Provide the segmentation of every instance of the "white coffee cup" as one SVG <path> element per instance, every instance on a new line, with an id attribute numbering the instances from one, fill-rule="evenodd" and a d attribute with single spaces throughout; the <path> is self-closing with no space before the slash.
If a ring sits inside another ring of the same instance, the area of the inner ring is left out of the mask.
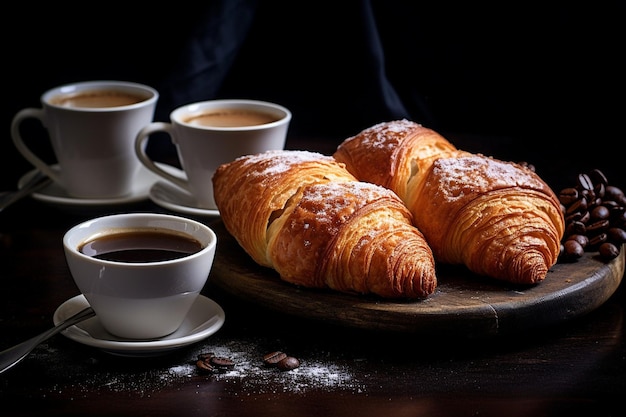
<path id="1" fill-rule="evenodd" d="M 243 155 L 260 153 L 269 150 L 284 149 L 289 124 L 292 116 L 289 110 L 277 104 L 262 101 L 238 99 L 205 101 L 186 105 L 175 109 L 170 115 L 170 122 L 153 122 L 142 129 L 137 136 L 136 149 L 138 158 L 149 170 L 189 192 L 197 202 L 198 208 L 209 209 L 217 209 L 213 196 L 212 177 L 218 167 Z M 182 178 L 158 166 L 145 152 L 150 134 L 164 131 L 176 147 L 178 159 L 187 177 Z"/>
<path id="2" fill-rule="evenodd" d="M 63 237 L 63 246 L 70 272 L 77 286 L 94 310 L 102 325 L 108 332 L 122 338 L 147 340 L 163 337 L 177 330 L 183 322 L 191 307 L 206 283 L 213 263 L 217 242 L 216 234 L 204 224 L 187 218 L 164 214 L 148 213 L 128 213 L 105 216 L 89 220 L 70 228 Z M 139 249 L 159 250 L 158 257 L 155 252 L 145 252 Z M 177 251 L 176 256 L 164 250 Z"/>
<path id="3" fill-rule="evenodd" d="M 49 90 L 40 97 L 42 108 L 26 108 L 19 111 L 12 120 L 11 133 L 14 144 L 20 153 L 36 168 L 57 182 L 70 196 L 78 198 L 116 198 L 130 194 L 141 165 L 135 156 L 134 143 L 137 132 L 153 119 L 159 94 L 155 89 L 141 84 L 119 81 L 89 81 L 60 86 Z M 21 133 L 21 125 L 27 119 L 38 119 L 47 130 L 58 165 L 53 166 L 45 161 L 28 147 Z"/>

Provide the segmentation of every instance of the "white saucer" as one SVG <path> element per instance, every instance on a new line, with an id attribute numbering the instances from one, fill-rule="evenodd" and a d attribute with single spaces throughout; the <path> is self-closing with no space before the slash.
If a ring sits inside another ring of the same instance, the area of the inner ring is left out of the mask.
<path id="1" fill-rule="evenodd" d="M 222 326 L 225 320 L 225 313 L 218 303 L 200 294 L 193 305 L 187 317 L 179 329 L 170 335 L 159 339 L 147 341 L 136 341 L 116 337 L 105 330 L 96 316 L 70 327 L 61 333 L 67 337 L 77 342 L 104 350 L 109 353 L 125 356 L 153 356 L 162 354 L 172 350 L 186 346 L 204 339 L 218 331 Z M 52 317 L 55 325 L 81 310 L 90 305 L 82 294 L 69 299 L 59 306 Z"/>
<path id="2" fill-rule="evenodd" d="M 99 206 L 129 204 L 148 199 L 148 197 L 151 186 L 157 181 L 158 177 L 146 168 L 142 166 L 133 185 L 133 189 L 129 195 L 121 197 L 104 199 L 83 199 L 70 196 L 60 185 L 54 182 L 31 195 L 34 199 L 48 203 L 63 205 L 88 206 Z M 37 170 L 32 170 L 21 177 L 18 183 L 18 188 L 22 188 L 31 177 L 36 174 Z M 54 168 L 59 169 L 55 165 Z"/>
<path id="3" fill-rule="evenodd" d="M 159 181 L 154 183 L 149 192 L 150 199 L 156 204 L 164 208 L 181 213 L 199 216 L 219 216 L 219 211 L 214 209 L 207 209 L 199 208 L 196 200 L 190 193 L 174 184 Z M 184 171 L 169 165 L 161 164 L 160 167 L 172 174 L 181 178 L 186 178 Z"/>

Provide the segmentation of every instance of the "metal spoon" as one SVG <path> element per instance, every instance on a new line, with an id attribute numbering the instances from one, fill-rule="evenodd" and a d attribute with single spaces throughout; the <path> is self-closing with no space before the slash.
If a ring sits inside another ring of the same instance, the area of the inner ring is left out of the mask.
<path id="1" fill-rule="evenodd" d="M 0 352 L 0 373 L 1 373 L 12 367 L 23 359 L 38 345 L 63 330 L 96 315 L 94 311 L 91 307 L 87 307 L 58 324 L 54 327 L 40 334 L 19 344 Z"/>
<path id="2" fill-rule="evenodd" d="M 36 171 L 38 172 L 30 178 L 27 183 L 17 190 L 0 193 L 0 211 L 24 197 L 28 196 L 34 192 L 43 188 L 53 181 L 40 171 Z"/>

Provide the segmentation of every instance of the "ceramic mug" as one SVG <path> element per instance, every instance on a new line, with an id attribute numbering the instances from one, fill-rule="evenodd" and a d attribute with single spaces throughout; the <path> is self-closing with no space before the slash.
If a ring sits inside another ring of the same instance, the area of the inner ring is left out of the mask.
<path id="1" fill-rule="evenodd" d="M 59 184 L 70 196 L 78 198 L 114 198 L 126 196 L 132 192 L 133 183 L 142 167 L 134 152 L 134 139 L 141 128 L 152 121 L 159 94 L 155 89 L 141 84 L 119 81 L 90 81 L 60 86 L 49 90 L 40 97 L 41 108 L 26 108 L 19 111 L 12 120 L 11 135 L 16 148 L 32 165 Z M 46 162 L 29 147 L 22 135 L 21 126 L 26 119 L 37 119 L 46 128 L 57 162 L 54 166 Z"/>
<path id="2" fill-rule="evenodd" d="M 238 99 L 205 101 L 186 105 L 175 109 L 170 115 L 170 122 L 153 122 L 143 128 L 137 136 L 135 147 L 138 158 L 146 168 L 170 182 L 189 192 L 196 201 L 198 208 L 215 210 L 217 208 L 213 196 L 212 177 L 219 165 L 232 161 L 240 156 L 259 153 L 269 150 L 284 149 L 289 124 L 292 116 L 289 110 L 277 104 L 262 101 Z M 177 156 L 187 178 L 182 178 L 158 166 L 145 152 L 149 136 L 158 132 L 166 132 L 177 149 Z"/>
<path id="3" fill-rule="evenodd" d="M 106 216 L 88 220 L 69 229 L 63 237 L 63 248 L 70 272 L 76 284 L 91 306 L 105 329 L 112 334 L 122 338 L 147 340 L 163 337 L 176 331 L 181 325 L 207 281 L 214 259 L 217 241 L 214 231 L 202 223 L 182 217 L 155 213 L 127 213 Z"/>

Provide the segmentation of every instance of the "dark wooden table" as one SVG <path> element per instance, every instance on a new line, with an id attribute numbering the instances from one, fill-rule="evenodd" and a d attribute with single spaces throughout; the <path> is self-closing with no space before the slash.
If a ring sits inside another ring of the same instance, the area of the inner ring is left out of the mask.
<path id="1" fill-rule="evenodd" d="M 364 416 L 424 415 L 435 416 L 542 416 L 569 415 L 618 416 L 626 411 L 623 395 L 626 390 L 626 341 L 624 321 L 626 301 L 624 284 L 598 309 L 554 326 L 532 328 L 519 334 L 471 338 L 444 337 L 425 334 L 369 331 L 292 316 L 244 301 L 208 282 L 203 294 L 218 302 L 226 311 L 226 322 L 218 332 L 204 340 L 163 356 L 140 358 L 115 356 L 58 335 L 41 345 L 21 363 L 0 375 L 0 402 L 3 416 L 86 416 L 260 416 L 337 415 Z M 0 351 L 51 327 L 54 310 L 67 299 L 79 294 L 66 265 L 60 240 L 70 226 L 102 213 L 91 210 L 76 213 L 29 198 L 0 213 Z M 194 367 L 197 354 L 211 352 L 232 358 L 237 366 L 230 372 L 204 375 Z M 262 355 L 279 349 L 301 360 L 299 369 L 285 372 L 263 366 Z M 106 211 L 167 211 L 147 201 L 128 206 L 111 208 Z"/>

